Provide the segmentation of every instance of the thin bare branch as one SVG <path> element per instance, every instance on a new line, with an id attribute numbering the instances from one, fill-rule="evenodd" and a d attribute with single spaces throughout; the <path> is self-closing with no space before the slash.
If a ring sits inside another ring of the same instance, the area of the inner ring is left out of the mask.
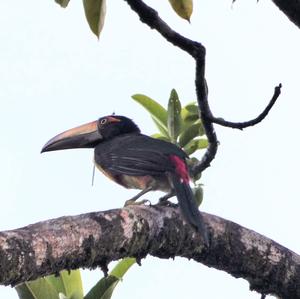
<path id="1" fill-rule="evenodd" d="M 200 111 L 199 113 L 208 139 L 209 145 L 201 161 L 191 169 L 192 175 L 194 175 L 204 170 L 209 167 L 212 160 L 214 159 L 217 152 L 218 146 L 217 136 L 214 129 L 213 124 L 209 118 L 211 112 L 207 98 L 208 94 L 205 76 L 205 59 L 206 49 L 201 43 L 189 39 L 176 32 L 165 23 L 159 16 L 157 12 L 142 1 L 138 0 L 125 0 L 130 6 L 139 16 L 141 21 L 147 24 L 151 28 L 159 32 L 166 40 L 191 55 L 196 60 L 196 71 L 195 80 L 197 99 Z"/>
<path id="2" fill-rule="evenodd" d="M 230 122 L 220 118 L 215 117 L 211 111 L 208 99 L 208 90 L 205 77 L 205 57 L 206 51 L 204 46 L 199 42 L 191 40 L 181 35 L 168 26 L 159 16 L 157 12 L 140 0 L 125 0 L 130 6 L 139 16 L 141 21 L 157 31 L 169 42 L 191 55 L 195 59 L 196 65 L 195 83 L 199 112 L 208 141 L 209 144 L 201 160 L 192 166 L 191 171 L 192 176 L 195 176 L 205 170 L 211 163 L 215 157 L 218 149 L 218 142 L 216 133 L 213 124 L 215 123 L 226 127 L 242 129 L 256 124 L 264 119 L 276 101 L 280 93 L 281 85 L 277 86 L 272 100 L 262 113 L 256 118 L 250 121 L 244 122 Z"/>
<path id="3" fill-rule="evenodd" d="M 272 0 L 276 5 L 289 19 L 292 22 L 298 27 L 300 28 L 300 1 L 298 0 Z"/>
<path id="4" fill-rule="evenodd" d="M 210 114 L 209 118 L 213 123 L 226 127 L 243 130 L 245 128 L 256 125 L 264 119 L 272 108 L 279 96 L 281 92 L 281 88 L 282 86 L 280 83 L 279 85 L 275 87 L 273 96 L 269 103 L 266 107 L 261 114 L 260 114 L 255 118 L 251 120 L 243 122 L 233 122 L 227 121 L 221 118 L 217 118 L 211 115 Z"/>

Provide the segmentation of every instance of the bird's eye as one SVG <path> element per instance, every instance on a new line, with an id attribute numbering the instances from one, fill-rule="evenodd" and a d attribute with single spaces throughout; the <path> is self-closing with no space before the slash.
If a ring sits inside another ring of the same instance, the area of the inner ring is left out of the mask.
<path id="1" fill-rule="evenodd" d="M 101 126 L 102 125 L 106 123 L 107 121 L 107 119 L 105 118 L 101 120 L 100 121 Z"/>

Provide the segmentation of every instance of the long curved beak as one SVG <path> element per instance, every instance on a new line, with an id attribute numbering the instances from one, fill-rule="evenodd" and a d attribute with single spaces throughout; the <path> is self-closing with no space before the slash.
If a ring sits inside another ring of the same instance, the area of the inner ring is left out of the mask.
<path id="1" fill-rule="evenodd" d="M 97 121 L 95 121 L 73 128 L 57 135 L 48 141 L 42 148 L 41 153 L 49 151 L 53 151 L 60 150 L 78 148 L 92 148 L 96 146 L 102 140 L 102 136 L 98 131 L 97 125 Z"/>

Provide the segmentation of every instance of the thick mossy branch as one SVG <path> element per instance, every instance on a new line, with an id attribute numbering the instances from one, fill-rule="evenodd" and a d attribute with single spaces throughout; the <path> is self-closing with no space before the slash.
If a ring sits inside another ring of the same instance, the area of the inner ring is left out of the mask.
<path id="1" fill-rule="evenodd" d="M 91 213 L 74 216 L 63 217 L 38 223 L 15 230 L 0 232 L 0 283 L 14 285 L 18 283 L 60 271 L 64 269 L 89 268 L 101 267 L 105 269 L 109 262 L 125 257 L 135 257 L 139 260 L 149 254 L 161 258 L 185 257 L 215 268 L 226 271 L 235 277 L 240 277 L 249 281 L 250 288 L 264 294 L 276 294 L 283 298 L 300 298 L 300 257 L 291 251 L 271 240 L 259 234 L 219 217 L 203 213 L 204 219 L 209 230 L 210 245 L 209 250 L 204 246 L 200 236 L 185 222 L 177 209 L 173 207 L 151 206 L 129 206 L 122 209 Z"/>

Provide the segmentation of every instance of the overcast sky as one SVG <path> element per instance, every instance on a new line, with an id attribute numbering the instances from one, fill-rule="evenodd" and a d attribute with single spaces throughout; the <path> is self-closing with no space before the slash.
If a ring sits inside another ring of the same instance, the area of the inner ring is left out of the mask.
<path id="1" fill-rule="evenodd" d="M 52 1 L 27 0 L 15 2 L 0 1 L 0 79 L 1 89 L 0 129 L 1 137 L 0 173 L 1 189 L 0 230 L 12 229 L 50 218 L 121 207 L 136 191 L 126 191 L 97 172 L 94 187 L 91 187 L 92 171 L 92 150 L 62 151 L 40 155 L 40 149 L 50 138 L 64 130 L 114 112 L 132 117 L 146 134 L 157 131 L 146 112 L 131 99 L 131 94 L 144 93 L 166 105 L 171 88 L 176 88 L 183 103 L 195 100 L 193 60 L 183 52 L 167 43 L 158 34 L 142 24 L 124 1 L 108 1 L 106 22 L 99 42 L 89 30 L 80 1 L 72 1 L 67 9 L 63 10 Z M 209 98 L 214 115 L 230 120 L 244 121 L 256 116 L 269 101 L 277 84 L 283 83 L 282 95 L 265 121 L 242 132 L 216 127 L 220 145 L 217 157 L 203 176 L 205 196 L 201 210 L 229 219 L 269 237 L 296 252 L 300 252 L 300 243 L 298 239 L 299 217 L 299 107 L 300 32 L 270 1 L 238 1 L 232 6 L 230 1 L 195 1 L 191 24 L 179 19 L 170 8 L 167 1 L 148 1 L 175 30 L 202 43 L 207 47 L 207 78 L 209 86 Z M 114 298 L 146 299 L 151 298 L 219 298 L 244 299 L 261 298 L 258 294 L 250 291 L 247 282 L 233 278 L 227 274 L 184 259 L 163 260 L 147 257 L 142 263 L 142 267 L 134 266 L 117 289 Z M 101 276 L 100 269 L 92 272 L 84 271 L 83 278 L 86 292 Z M 0 287 L 0 298 L 17 299 L 17 293 L 9 287 Z M 154 193 L 151 198 L 155 202 L 159 195 Z"/>

